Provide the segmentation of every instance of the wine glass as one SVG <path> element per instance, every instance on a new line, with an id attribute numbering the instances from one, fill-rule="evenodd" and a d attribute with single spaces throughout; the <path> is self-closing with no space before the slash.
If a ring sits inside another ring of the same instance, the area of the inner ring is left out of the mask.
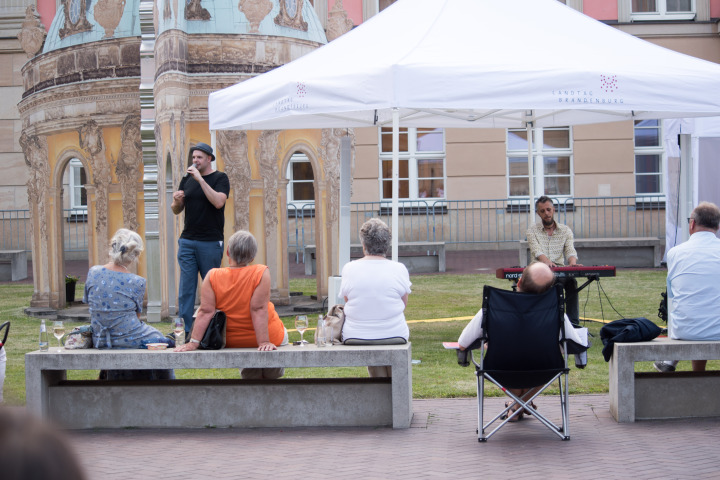
<path id="1" fill-rule="evenodd" d="M 173 325 L 174 325 L 173 330 L 176 346 L 179 346 L 185 343 L 185 326 L 183 317 L 175 317 Z"/>
<path id="2" fill-rule="evenodd" d="M 307 315 L 298 315 L 295 319 L 295 326 L 297 330 L 301 334 L 300 344 L 303 348 L 305 346 L 305 342 L 303 338 L 304 331 L 308 328 L 309 324 L 308 323 L 308 319 Z"/>
<path id="3" fill-rule="evenodd" d="M 65 327 L 62 321 L 58 320 L 53 322 L 53 334 L 58 340 L 59 347 L 61 350 L 63 346 L 61 342 L 61 338 L 64 336 L 65 332 Z"/>

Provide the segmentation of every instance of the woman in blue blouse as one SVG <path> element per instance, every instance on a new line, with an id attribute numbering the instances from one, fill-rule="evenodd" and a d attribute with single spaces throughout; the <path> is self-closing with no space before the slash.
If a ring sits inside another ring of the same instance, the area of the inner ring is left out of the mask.
<path id="1" fill-rule="evenodd" d="M 83 302 L 89 304 L 93 334 L 93 343 L 96 348 L 142 348 L 149 343 L 166 343 L 173 347 L 174 343 L 156 329 L 140 321 L 139 316 L 142 310 L 147 280 L 130 272 L 128 268 L 135 262 L 143 250 L 143 241 L 136 232 L 126 229 L 120 229 L 113 235 L 109 252 L 110 262 L 104 265 L 93 266 L 88 273 Z M 172 378 L 172 370 L 124 370 L 108 372 L 108 379 Z"/>

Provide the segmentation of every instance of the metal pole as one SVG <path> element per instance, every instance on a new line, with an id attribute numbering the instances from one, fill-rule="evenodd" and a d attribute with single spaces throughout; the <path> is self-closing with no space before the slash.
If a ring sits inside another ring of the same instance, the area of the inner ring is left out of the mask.
<path id="1" fill-rule="evenodd" d="M 533 222 L 535 196 L 534 191 L 534 172 L 533 149 L 533 142 L 532 138 L 533 130 L 533 122 L 529 119 L 526 123 L 526 130 L 528 150 L 528 159 L 529 193 L 528 227 L 528 229 Z M 532 111 L 529 111 L 530 117 L 532 116 Z"/>
<path id="2" fill-rule="evenodd" d="M 398 203 L 399 189 L 399 108 L 393 108 L 392 113 L 393 130 L 392 137 L 392 146 L 393 150 L 392 159 L 392 223 L 391 229 L 392 233 L 392 261 L 398 261 L 399 223 L 398 215 L 399 213 Z"/>

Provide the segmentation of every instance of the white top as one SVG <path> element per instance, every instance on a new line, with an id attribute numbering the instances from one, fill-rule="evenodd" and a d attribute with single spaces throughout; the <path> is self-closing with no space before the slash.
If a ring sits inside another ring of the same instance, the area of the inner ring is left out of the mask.
<path id="1" fill-rule="evenodd" d="M 401 297 L 412 292 L 407 268 L 403 264 L 385 259 L 372 260 L 362 259 L 348 263 L 343 267 L 340 294 L 348 299 L 344 308 L 345 320 L 343 327 L 342 338 L 375 339 L 398 337 L 409 338 L 409 330 L 404 317 L 405 305 Z"/>
<path id="2" fill-rule="evenodd" d="M 668 273 L 667 278 L 668 304 L 669 308 L 668 333 L 670 338 L 684 340 L 720 340 L 720 240 L 712 232 L 700 231 L 691 235 L 688 241 L 669 250 L 667 256 Z"/>
<path id="3" fill-rule="evenodd" d="M 458 340 L 459 345 L 466 348 L 476 340 L 482 336 L 483 332 L 482 327 L 483 312 L 482 308 L 466 326 L 463 330 Z M 581 338 L 566 314 L 564 317 L 564 322 L 565 338 L 579 345 L 586 347 L 588 346 L 587 337 Z"/>

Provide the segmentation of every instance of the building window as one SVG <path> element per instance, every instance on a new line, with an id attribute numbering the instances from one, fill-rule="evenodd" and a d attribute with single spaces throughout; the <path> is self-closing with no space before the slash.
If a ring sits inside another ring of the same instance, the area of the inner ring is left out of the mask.
<path id="1" fill-rule="evenodd" d="M 86 174 L 82 164 L 78 159 L 71 159 L 69 163 L 69 181 L 70 203 L 70 208 L 74 210 L 71 214 L 73 215 L 87 213 L 87 193 L 84 185 L 87 183 Z"/>
<path id="2" fill-rule="evenodd" d="M 312 166 L 306 155 L 296 151 L 292 156 L 288 165 L 286 174 L 289 181 L 287 189 L 287 195 L 288 203 L 293 204 L 298 208 L 302 208 L 306 205 L 314 204 L 315 197 L 314 190 L 314 176 Z"/>
<path id="3" fill-rule="evenodd" d="M 572 150 L 571 129 L 567 127 L 537 128 L 532 130 L 533 140 L 533 150 L 534 190 L 535 196 L 547 195 L 557 198 L 567 198 L 572 197 Z M 507 129 L 508 188 L 509 197 L 518 199 L 529 196 L 527 130 L 523 129 Z"/>
<path id="4" fill-rule="evenodd" d="M 631 20 L 636 21 L 675 20 L 694 20 L 696 13 L 695 0 L 631 0 Z"/>
<path id="5" fill-rule="evenodd" d="M 664 150 L 662 142 L 662 123 L 658 120 L 637 120 L 634 125 L 635 174 L 636 195 L 663 195 L 663 178 Z"/>
<path id="6" fill-rule="evenodd" d="M 399 135 L 399 198 L 405 200 L 445 199 L 445 149 L 444 130 L 440 128 L 400 128 Z M 383 200 L 392 200 L 392 128 L 383 126 L 380 130 L 381 195 Z"/>

